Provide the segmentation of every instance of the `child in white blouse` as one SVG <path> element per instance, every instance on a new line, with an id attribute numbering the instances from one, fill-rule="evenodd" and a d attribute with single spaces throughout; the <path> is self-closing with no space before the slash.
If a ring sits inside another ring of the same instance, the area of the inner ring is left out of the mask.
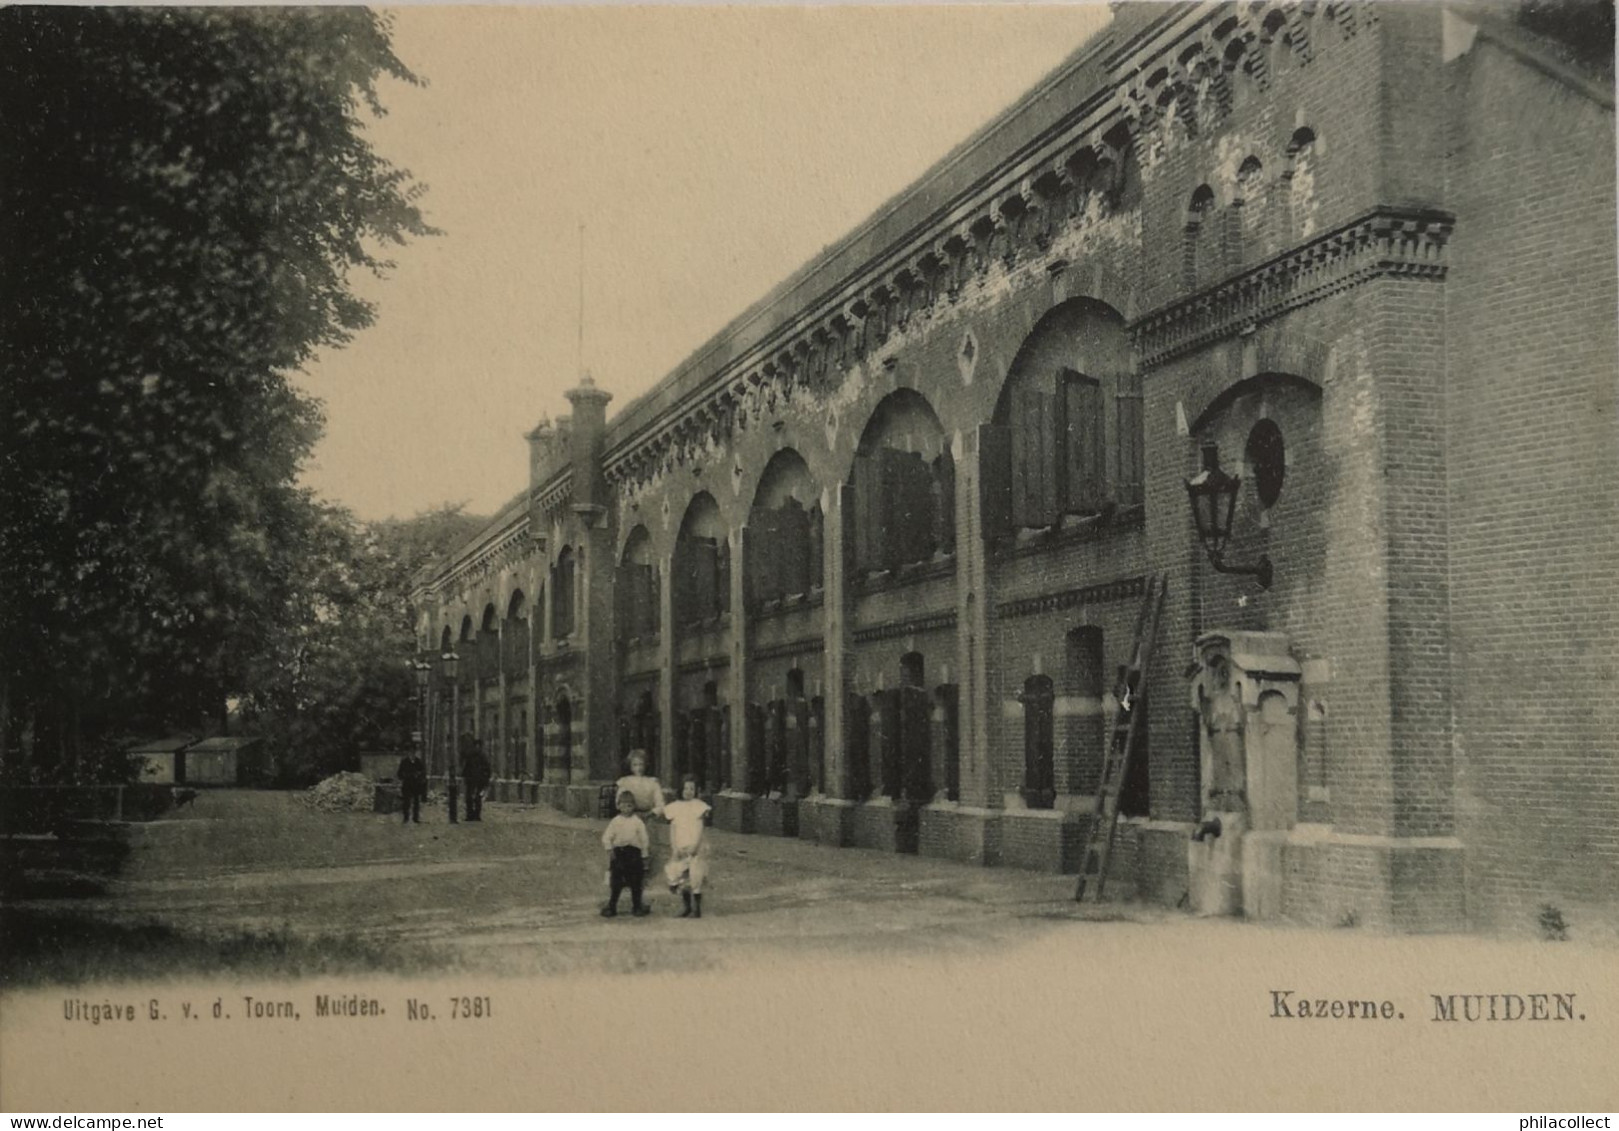
<path id="1" fill-rule="evenodd" d="M 610 900 L 601 910 L 602 917 L 615 917 L 620 896 L 625 888 L 629 887 L 632 903 L 632 914 L 638 917 L 647 915 L 649 911 L 643 902 L 644 861 L 650 846 L 645 824 L 636 814 L 635 797 L 626 790 L 618 795 L 617 804 L 619 814 L 609 822 L 602 836 L 602 845 L 610 853 L 609 866 Z"/>

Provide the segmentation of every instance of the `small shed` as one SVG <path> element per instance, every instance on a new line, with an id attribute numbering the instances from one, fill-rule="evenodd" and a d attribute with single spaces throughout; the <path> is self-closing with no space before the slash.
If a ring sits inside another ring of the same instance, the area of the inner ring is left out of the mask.
<path id="1" fill-rule="evenodd" d="M 129 756 L 139 764 L 139 780 L 143 782 L 160 783 L 180 783 L 186 781 L 186 751 L 197 740 L 191 736 L 173 736 L 168 738 L 141 742 L 129 749 Z"/>
<path id="2" fill-rule="evenodd" d="M 186 783 L 196 785 L 225 786 L 257 784 L 262 777 L 262 740 L 256 737 L 217 736 L 199 741 L 186 750 Z"/>

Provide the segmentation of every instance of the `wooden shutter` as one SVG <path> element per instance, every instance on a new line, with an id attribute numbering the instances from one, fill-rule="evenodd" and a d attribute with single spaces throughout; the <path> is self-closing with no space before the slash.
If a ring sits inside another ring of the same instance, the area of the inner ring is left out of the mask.
<path id="1" fill-rule="evenodd" d="M 730 610 L 731 594 L 731 550 L 728 540 L 723 536 L 714 541 L 714 567 L 713 610 L 715 614 L 725 613 Z"/>
<path id="2" fill-rule="evenodd" d="M 771 546 L 773 542 L 774 513 L 756 506 L 750 513 L 744 545 L 744 589 L 749 605 L 755 607 L 775 596 L 773 564 L 771 560 Z"/>
<path id="3" fill-rule="evenodd" d="M 809 583 L 812 588 L 818 589 L 824 586 L 824 558 L 825 554 L 824 531 L 824 516 L 818 503 L 812 508 L 808 518 L 809 544 Z"/>
<path id="4" fill-rule="evenodd" d="M 626 639 L 636 635 L 638 631 L 635 616 L 635 566 L 631 563 L 626 563 L 617 570 L 614 580 L 614 603 L 615 635 L 620 639 Z"/>
<path id="5" fill-rule="evenodd" d="M 946 553 L 955 553 L 955 476 L 953 459 L 947 450 L 935 460 L 931 471 L 935 505 L 935 536 L 936 548 Z"/>
<path id="6" fill-rule="evenodd" d="M 903 766 L 901 746 L 901 689 L 889 689 L 876 693 L 877 709 L 873 716 L 880 726 L 878 746 L 880 773 L 880 792 L 884 796 L 898 800 L 903 794 Z"/>
<path id="7" fill-rule="evenodd" d="M 931 474 L 922 456 L 914 452 L 883 449 L 880 455 L 883 504 L 886 510 L 883 540 L 885 564 L 891 567 L 926 560 L 933 551 L 934 503 Z"/>
<path id="8" fill-rule="evenodd" d="M 1068 513 L 1091 514 L 1099 510 L 1105 497 L 1104 436 L 1100 384 L 1094 378 L 1066 371 L 1061 377 L 1061 389 L 1064 400 L 1065 436 L 1064 469 L 1065 509 Z"/>
<path id="9" fill-rule="evenodd" d="M 1139 374 L 1129 374 L 1121 377 L 1116 403 L 1117 451 L 1116 492 L 1119 503 L 1125 506 L 1140 505 L 1144 499 L 1144 437 L 1143 398 Z"/>
<path id="10" fill-rule="evenodd" d="M 1015 387 L 1011 390 L 1013 425 L 1013 520 L 1015 526 L 1037 528 L 1051 525 L 1059 519 L 1057 498 L 1055 401 L 1051 395 L 1037 388 Z"/>
<path id="11" fill-rule="evenodd" d="M 701 540 L 687 537 L 681 540 L 677 546 L 674 561 L 675 574 L 673 581 L 676 623 L 689 624 L 701 618 L 703 614 L 698 606 L 698 561 L 702 554 Z"/>
<path id="12" fill-rule="evenodd" d="M 718 583 L 717 570 L 717 549 L 715 539 L 697 538 L 691 544 L 693 567 L 692 580 L 693 619 L 706 619 L 718 613 L 715 598 Z"/>
<path id="13" fill-rule="evenodd" d="M 777 514 L 776 524 L 775 555 L 783 594 L 803 594 L 809 590 L 810 560 L 809 516 L 796 501 L 790 499 Z"/>
<path id="14" fill-rule="evenodd" d="M 1013 485 L 1011 432 L 1007 427 L 984 423 L 978 428 L 980 522 L 983 538 L 994 539 L 1009 535 L 1013 529 Z"/>
<path id="15" fill-rule="evenodd" d="M 931 701 L 925 690 L 914 687 L 904 687 L 897 692 L 900 702 L 900 727 L 901 783 L 905 796 L 914 801 L 931 802 L 933 791 L 931 757 Z"/>
<path id="16" fill-rule="evenodd" d="M 630 566 L 626 580 L 630 596 L 628 601 L 630 631 L 633 635 L 642 636 L 655 634 L 657 624 L 656 597 L 652 566 L 635 564 Z"/>
<path id="17" fill-rule="evenodd" d="M 853 530 L 854 534 L 854 558 L 856 573 L 882 569 L 883 523 L 883 504 L 881 479 L 876 461 L 866 456 L 857 456 L 854 462 L 852 482 L 854 498 Z"/>

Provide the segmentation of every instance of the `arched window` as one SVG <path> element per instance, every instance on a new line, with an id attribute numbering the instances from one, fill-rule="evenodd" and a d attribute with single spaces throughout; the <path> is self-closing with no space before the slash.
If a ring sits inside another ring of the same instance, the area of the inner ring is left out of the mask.
<path id="1" fill-rule="evenodd" d="M 802 458 L 790 448 L 773 455 L 762 476 L 749 517 L 745 564 L 747 589 L 751 605 L 759 606 L 819 589 L 822 577 L 819 493 Z"/>
<path id="2" fill-rule="evenodd" d="M 1004 536 L 1018 529 L 1039 529 L 1058 525 L 1065 516 L 1087 516 L 1141 503 L 1141 425 L 1139 381 L 1132 373 L 1128 343 L 1120 316 L 1105 304 L 1083 299 L 1065 303 L 1048 313 L 1020 347 L 1001 392 L 992 422 L 980 429 L 986 537 Z M 1110 422 L 1107 401 L 1116 403 Z"/>
<path id="3" fill-rule="evenodd" d="M 1059 785 L 1068 793 L 1094 793 L 1100 782 L 1106 723 L 1104 716 L 1104 695 L 1107 690 L 1102 628 L 1082 625 L 1069 631 L 1066 640 L 1066 670 L 1064 674 L 1064 693 L 1079 708 L 1065 713 L 1061 727 L 1062 762 Z"/>
<path id="4" fill-rule="evenodd" d="M 558 695 L 554 703 L 555 741 L 547 750 L 547 778 L 555 782 L 566 783 L 571 779 L 573 746 L 573 706 L 571 700 L 565 692 Z"/>
<path id="5" fill-rule="evenodd" d="M 943 430 L 928 401 L 913 390 L 900 389 L 886 397 L 875 409 L 858 446 L 852 471 L 854 554 L 855 571 L 864 573 L 893 570 L 954 553 L 954 469 Z"/>
<path id="6" fill-rule="evenodd" d="M 1056 796 L 1054 746 L 1054 695 L 1052 681 L 1043 674 L 1026 679 L 1021 697 L 1024 710 L 1024 776 L 1023 795 L 1029 808 L 1048 809 L 1053 807 Z"/>
<path id="7" fill-rule="evenodd" d="M 673 560 L 675 613 L 676 622 L 684 626 L 695 625 L 715 618 L 729 610 L 730 570 L 730 547 L 720 511 L 712 496 L 703 491 L 689 503 L 677 540 Z"/>
<path id="8" fill-rule="evenodd" d="M 1308 127 L 1300 127 L 1293 133 L 1286 151 L 1286 162 L 1282 175 L 1285 182 L 1285 201 L 1287 216 L 1287 238 L 1291 240 L 1307 239 L 1314 234 L 1315 226 L 1312 208 L 1315 201 L 1315 163 L 1316 137 L 1314 131 Z"/>
<path id="9" fill-rule="evenodd" d="M 639 525 L 630 533 L 620 564 L 617 581 L 618 634 L 626 639 L 656 637 L 660 630 L 659 580 L 653 563 L 650 537 L 644 526 Z"/>
<path id="10" fill-rule="evenodd" d="M 1238 168 L 1236 190 L 1231 207 L 1234 228 L 1231 241 L 1231 261 L 1227 267 L 1232 270 L 1240 269 L 1255 261 L 1262 253 L 1266 240 L 1269 216 L 1269 199 L 1262 164 L 1257 157 L 1249 155 Z"/>
<path id="11" fill-rule="evenodd" d="M 1214 194 L 1209 185 L 1204 184 L 1195 189 L 1188 204 L 1184 229 L 1183 244 L 1182 285 L 1184 289 L 1193 290 L 1198 288 L 1200 267 L 1206 268 L 1211 257 L 1204 245 L 1209 241 L 1211 226 L 1208 222 L 1214 206 Z"/>
<path id="12" fill-rule="evenodd" d="M 575 558 L 571 547 L 563 547 L 559 554 L 554 570 L 554 578 L 552 590 L 552 639 L 561 640 L 573 635 L 575 627 Z"/>
<path id="13" fill-rule="evenodd" d="M 509 672 L 520 672 L 526 670 L 528 665 L 529 639 L 528 609 L 526 597 L 521 589 L 515 589 L 508 600 L 504 631 L 502 635 L 502 667 Z"/>

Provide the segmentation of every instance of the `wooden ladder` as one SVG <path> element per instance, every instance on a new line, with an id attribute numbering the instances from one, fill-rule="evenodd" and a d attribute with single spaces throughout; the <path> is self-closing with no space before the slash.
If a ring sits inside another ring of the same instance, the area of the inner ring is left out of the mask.
<path id="1" fill-rule="evenodd" d="M 1166 579 L 1160 575 L 1149 576 L 1136 623 L 1133 648 L 1108 735 L 1101 777 L 1086 838 L 1074 900 L 1084 901 L 1088 892 L 1097 903 L 1103 895 L 1122 791 L 1138 742 L 1146 689 L 1145 674 L 1150 663 L 1167 585 Z"/>

